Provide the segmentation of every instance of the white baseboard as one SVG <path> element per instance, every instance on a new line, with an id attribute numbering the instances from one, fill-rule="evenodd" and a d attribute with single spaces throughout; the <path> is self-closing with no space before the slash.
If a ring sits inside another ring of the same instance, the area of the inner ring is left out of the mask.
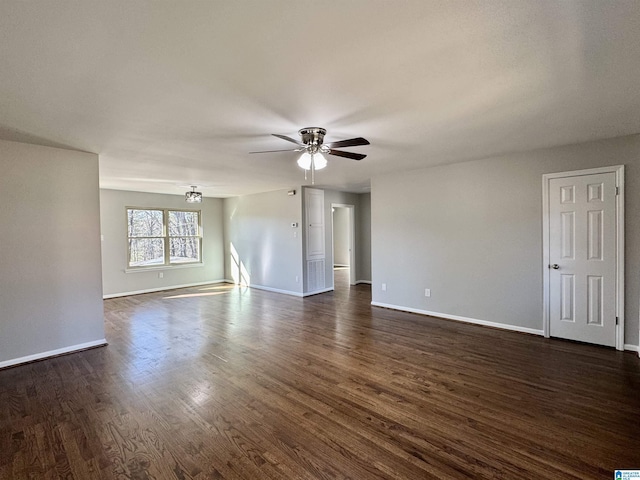
<path id="1" fill-rule="evenodd" d="M 128 296 L 170 290 L 181 288 L 193 287 L 211 284 L 226 283 L 231 283 L 226 280 L 222 279 L 223 280 L 216 280 L 186 284 L 167 286 L 148 289 L 127 292 L 123 292 L 112 294 L 103 295 L 103 299 L 107 299 Z"/>
<path id="2" fill-rule="evenodd" d="M 49 351 L 39 353 L 22 357 L 0 362 L 0 369 L 15 366 L 33 361 L 40 360 L 65 354 L 84 350 L 95 347 L 108 345 L 107 341 L 104 338 L 99 340 L 84 343 Z"/>
<path id="3" fill-rule="evenodd" d="M 354 283 L 357 284 L 367 284 L 371 285 L 372 283 L 372 281 L 368 280 L 358 280 Z"/>
<path id="4" fill-rule="evenodd" d="M 194 283 L 181 285 L 177 285 L 164 287 L 112 294 L 104 295 L 103 299 L 113 298 L 154 292 L 206 285 L 210 284 L 227 283 L 238 285 L 232 280 L 226 279 Z M 274 288 L 256 284 L 249 285 L 243 285 L 243 286 L 276 293 L 299 297 L 304 297 L 328 292 L 334 290 L 333 287 L 306 293 Z"/>
<path id="5" fill-rule="evenodd" d="M 326 293 L 335 289 L 332 287 L 311 292 L 299 292 L 281 289 L 260 285 L 254 284 L 249 285 L 243 285 L 243 286 L 276 293 L 299 297 L 305 297 L 322 293 Z M 232 281 L 226 281 L 229 283 L 235 283 Z"/>
<path id="6" fill-rule="evenodd" d="M 639 353 L 639 357 L 640 355 L 640 346 L 631 344 L 624 344 L 624 350 L 632 351 L 635 352 Z"/>
<path id="7" fill-rule="evenodd" d="M 474 324 L 496 328 L 530 334 L 543 336 L 543 330 L 533 329 L 531 328 L 499 323 L 455 315 L 446 314 L 407 307 L 376 302 L 371 302 L 371 305 L 386 308 L 424 315 L 425 315 Z"/>
<path id="8" fill-rule="evenodd" d="M 274 288 L 261 285 L 250 284 L 249 287 L 261 290 L 277 293 L 294 296 L 300 297 L 304 296 L 302 292 L 298 292 L 287 290 Z"/>
<path id="9" fill-rule="evenodd" d="M 323 293 L 334 291 L 334 289 L 335 288 L 332 287 L 328 288 L 317 290 L 311 292 L 307 292 L 302 295 L 304 297 L 306 297 Z"/>

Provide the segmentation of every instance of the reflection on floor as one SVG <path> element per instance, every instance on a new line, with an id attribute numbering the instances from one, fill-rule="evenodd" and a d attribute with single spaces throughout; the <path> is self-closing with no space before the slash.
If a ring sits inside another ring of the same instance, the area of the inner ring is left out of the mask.
<path id="1" fill-rule="evenodd" d="M 349 282 L 349 267 L 334 267 L 334 290 L 348 289 L 350 287 Z"/>
<path id="2" fill-rule="evenodd" d="M 372 307 L 370 285 L 348 286 L 348 270 L 336 271 L 336 291 L 303 298 L 231 285 L 218 284 L 105 300 L 105 321 L 108 346 L 0 371 L 0 479 L 54 478 L 97 479 L 423 479 L 466 478 L 587 479 L 610 478 L 614 469 L 640 467 L 640 364 L 633 354 Z"/>

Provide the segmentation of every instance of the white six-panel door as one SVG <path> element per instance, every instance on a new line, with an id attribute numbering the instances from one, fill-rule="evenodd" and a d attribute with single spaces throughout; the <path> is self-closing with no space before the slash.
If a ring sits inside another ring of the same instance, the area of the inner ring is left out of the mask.
<path id="1" fill-rule="evenodd" d="M 609 346 L 616 346 L 616 287 L 617 271 L 616 174 L 612 172 L 550 179 L 549 184 L 549 332 L 551 336 Z"/>

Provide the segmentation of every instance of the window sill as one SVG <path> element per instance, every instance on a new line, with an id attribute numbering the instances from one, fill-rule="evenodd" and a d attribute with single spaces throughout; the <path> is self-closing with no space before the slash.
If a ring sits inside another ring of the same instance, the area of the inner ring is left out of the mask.
<path id="1" fill-rule="evenodd" d="M 188 268 L 199 268 L 204 266 L 204 263 L 201 262 L 197 263 L 180 264 L 168 265 L 164 265 L 145 267 L 131 268 L 127 268 L 123 271 L 128 274 L 131 273 L 139 273 L 153 271 L 166 270 L 170 270 Z"/>

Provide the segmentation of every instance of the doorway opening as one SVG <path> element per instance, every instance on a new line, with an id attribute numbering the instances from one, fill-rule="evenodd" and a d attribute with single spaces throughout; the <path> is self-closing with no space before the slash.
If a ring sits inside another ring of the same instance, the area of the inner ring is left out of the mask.
<path id="1" fill-rule="evenodd" d="M 332 253 L 334 289 L 342 287 L 347 287 L 356 283 L 355 227 L 354 206 L 346 204 L 331 204 L 332 214 Z"/>

